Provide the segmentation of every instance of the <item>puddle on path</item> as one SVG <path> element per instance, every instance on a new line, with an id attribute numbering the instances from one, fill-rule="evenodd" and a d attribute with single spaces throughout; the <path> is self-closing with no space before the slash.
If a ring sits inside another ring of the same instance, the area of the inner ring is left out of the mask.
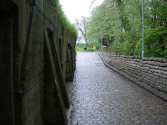
<path id="1" fill-rule="evenodd" d="M 104 63 L 101 61 L 95 61 L 96 66 L 104 66 Z"/>

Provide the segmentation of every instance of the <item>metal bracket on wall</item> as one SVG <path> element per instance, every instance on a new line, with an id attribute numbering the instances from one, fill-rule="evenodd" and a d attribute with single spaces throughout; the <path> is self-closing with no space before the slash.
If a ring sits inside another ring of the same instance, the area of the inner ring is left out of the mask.
<path id="1" fill-rule="evenodd" d="M 73 44 L 69 43 L 68 42 L 68 47 L 69 49 L 73 48 Z"/>

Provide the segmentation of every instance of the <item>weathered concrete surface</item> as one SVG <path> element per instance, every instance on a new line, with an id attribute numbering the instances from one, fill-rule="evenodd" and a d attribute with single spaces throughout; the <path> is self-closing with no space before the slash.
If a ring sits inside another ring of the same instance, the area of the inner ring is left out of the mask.
<path id="1" fill-rule="evenodd" d="M 51 2 L 54 0 L 0 0 L 0 70 L 0 111 L 1 115 L 0 120 L 0 125 L 62 125 L 67 124 L 66 119 L 65 108 L 69 108 L 69 101 L 67 91 L 65 85 L 65 80 L 67 80 L 67 75 L 71 82 L 73 79 L 75 67 L 75 50 L 76 36 L 68 29 L 64 27 L 60 20 L 58 15 L 56 6 Z M 71 46 L 69 49 L 69 43 Z"/>
<path id="2" fill-rule="evenodd" d="M 163 125 L 167 124 L 167 103 L 161 100 L 135 84 L 109 69 L 103 65 L 100 58 L 97 53 L 77 53 L 77 64 L 74 78 L 74 82 L 67 83 L 67 87 L 70 99 L 71 105 L 71 114 L 70 121 L 72 125 L 88 125 L 86 124 L 95 125 L 106 125 L 117 124 L 128 125 L 128 124 L 132 125 L 136 125 L 140 124 L 145 125 L 157 125 L 161 124 Z"/>

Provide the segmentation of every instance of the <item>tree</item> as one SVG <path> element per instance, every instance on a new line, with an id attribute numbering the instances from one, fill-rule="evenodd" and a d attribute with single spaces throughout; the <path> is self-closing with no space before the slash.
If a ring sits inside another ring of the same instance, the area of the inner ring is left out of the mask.
<path id="1" fill-rule="evenodd" d="M 81 34 L 81 37 L 84 38 L 85 42 L 86 42 L 86 48 L 88 45 L 88 40 L 87 36 L 88 28 L 88 23 L 89 19 L 85 17 L 82 17 L 81 20 L 77 19 L 75 21 L 75 25 L 77 29 L 78 29 Z"/>
<path id="2" fill-rule="evenodd" d="M 103 4 L 97 7 L 93 10 L 90 22 L 89 30 L 87 36 L 90 40 L 98 40 L 100 43 L 101 31 L 101 27 L 103 27 L 103 38 L 105 42 L 111 43 L 113 48 L 119 48 L 120 54 L 141 56 L 142 38 L 142 5 L 141 1 L 137 0 L 104 0 Z M 149 57 L 162 57 L 167 58 L 167 1 L 165 0 L 146 0 L 145 3 L 145 38 L 145 55 Z M 92 5 L 93 3 L 96 0 L 92 0 Z"/>
<path id="3" fill-rule="evenodd" d="M 89 28 L 87 36 L 89 39 L 90 40 L 95 40 L 100 42 L 101 38 L 101 28 L 103 28 L 102 32 L 103 36 L 103 44 L 107 46 L 107 43 L 113 43 L 115 35 L 118 34 L 115 32 L 119 32 L 121 27 L 121 23 L 118 17 L 119 17 L 119 12 L 117 6 L 116 8 L 116 3 L 111 0 L 109 1 L 106 0 L 102 5 L 95 8 L 92 12 L 92 16 L 91 16 Z M 115 33 L 117 34 L 114 34 Z"/>

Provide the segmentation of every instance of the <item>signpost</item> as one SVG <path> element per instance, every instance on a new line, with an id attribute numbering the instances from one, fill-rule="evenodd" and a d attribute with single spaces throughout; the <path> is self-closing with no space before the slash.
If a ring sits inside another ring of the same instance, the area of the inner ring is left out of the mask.
<path id="1" fill-rule="evenodd" d="M 103 28 L 101 28 L 101 52 L 103 52 L 103 36 L 102 32 Z"/>
<path id="2" fill-rule="evenodd" d="M 144 0 L 142 0 L 142 14 L 143 24 L 142 29 L 143 33 L 142 38 L 142 57 L 145 57 L 144 46 Z"/>
<path id="3" fill-rule="evenodd" d="M 96 50 L 96 46 L 93 46 L 93 50 Z"/>

